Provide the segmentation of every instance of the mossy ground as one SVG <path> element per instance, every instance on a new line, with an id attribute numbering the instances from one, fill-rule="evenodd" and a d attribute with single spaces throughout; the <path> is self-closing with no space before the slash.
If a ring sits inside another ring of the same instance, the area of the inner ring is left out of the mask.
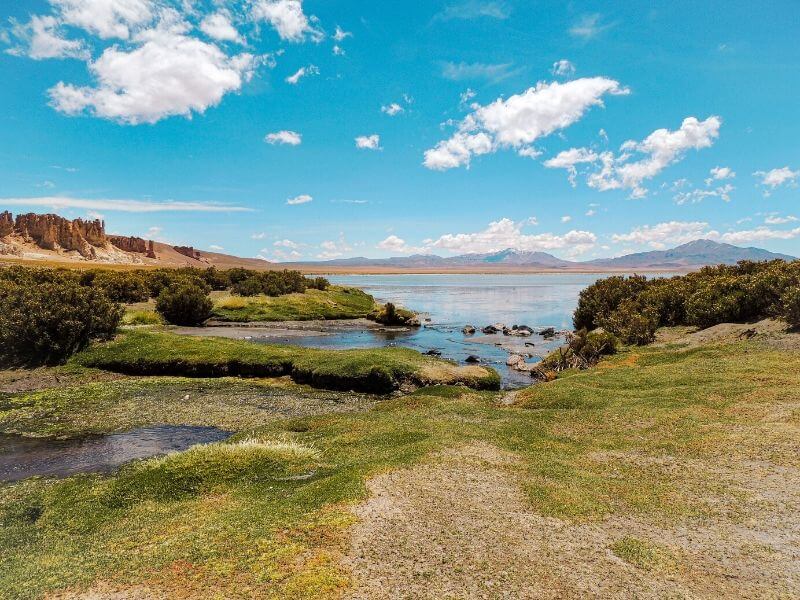
<path id="1" fill-rule="evenodd" d="M 325 290 L 308 289 L 304 292 L 275 297 L 262 296 L 246 297 L 231 296 L 227 293 L 214 295 L 215 304 L 212 318 L 220 321 L 241 322 L 304 320 L 323 320 L 365 318 L 375 309 L 376 303 L 373 297 L 358 289 L 332 286 Z"/>
<path id="2" fill-rule="evenodd" d="M 344 507 L 365 497 L 365 481 L 373 475 L 418 462 L 443 449 L 486 442 L 519 458 L 512 466 L 533 512 L 570 521 L 589 522 L 611 516 L 639 515 L 669 523 L 688 516 L 718 519 L 723 497 L 725 518 L 747 518 L 745 499 L 708 465 L 716 461 L 767 461 L 782 468 L 800 468 L 799 352 L 780 352 L 748 342 L 688 349 L 676 347 L 644 348 L 606 360 L 595 370 L 565 373 L 555 381 L 520 392 L 515 407 L 502 406 L 498 393 L 437 386 L 383 402 L 364 412 L 310 416 L 274 421 L 257 428 L 242 415 L 243 433 L 232 440 L 257 440 L 265 445 L 264 455 L 230 448 L 189 453 L 130 465 L 113 476 L 82 475 L 59 481 L 33 480 L 0 486 L 0 597 L 33 598 L 54 590 L 97 586 L 115 589 L 154 590 L 206 597 L 332 597 L 349 585 L 349 574 L 338 560 L 354 517 Z M 610 550 L 638 568 L 660 568 L 668 556 L 643 540 L 608 539 Z M 53 422 L 72 410 L 67 396 L 40 418 Z M 692 463 L 692 469 L 664 469 L 665 458 Z M 291 446 L 305 451 L 274 450 Z"/>
<path id="3" fill-rule="evenodd" d="M 298 383 L 308 383 L 319 388 L 388 393 L 405 382 L 419 384 L 462 384 L 481 389 L 499 389 L 500 378 L 491 368 L 470 366 L 461 367 L 449 362 L 425 356 L 414 350 L 403 348 L 389 348 L 338 350 L 324 350 L 285 345 L 255 344 L 247 341 L 174 335 L 167 332 L 131 331 L 121 334 L 115 341 L 95 345 L 73 358 L 74 364 L 135 375 L 177 375 L 207 377 L 232 376 L 266 377 L 290 375 Z"/>

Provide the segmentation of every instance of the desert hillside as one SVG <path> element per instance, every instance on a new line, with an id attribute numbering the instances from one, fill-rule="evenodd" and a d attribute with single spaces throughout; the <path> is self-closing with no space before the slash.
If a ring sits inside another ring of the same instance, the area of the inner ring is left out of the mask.
<path id="1" fill-rule="evenodd" d="M 215 266 L 221 268 L 245 267 L 251 269 L 270 269 L 272 264 L 262 260 L 202 251 L 190 246 L 175 246 L 138 237 L 106 234 L 104 221 L 99 220 L 67 219 L 58 215 L 29 213 L 14 216 L 9 211 L 0 213 L 0 261 L 11 262 L 40 262 L 48 264 L 72 265 L 89 263 L 105 265 L 131 266 L 194 267 Z"/>

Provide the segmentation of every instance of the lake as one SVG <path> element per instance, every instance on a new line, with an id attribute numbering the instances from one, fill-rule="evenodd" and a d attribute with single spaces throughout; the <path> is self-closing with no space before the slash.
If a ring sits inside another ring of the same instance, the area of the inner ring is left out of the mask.
<path id="1" fill-rule="evenodd" d="M 563 343 L 563 337 L 547 341 L 539 336 L 520 338 L 499 335 L 485 336 L 479 332 L 482 327 L 495 323 L 527 325 L 537 330 L 551 326 L 558 330 L 571 329 L 573 313 L 581 290 L 606 275 L 594 274 L 411 274 L 407 275 L 332 275 L 327 278 L 335 285 L 359 287 L 382 302 L 391 302 L 418 312 L 425 321 L 422 329 L 406 332 L 357 331 L 322 337 L 310 337 L 291 341 L 306 346 L 337 348 L 370 347 L 392 345 L 410 347 L 423 352 L 436 349 L 446 358 L 462 363 L 471 355 L 479 356 L 482 362 L 499 370 L 505 387 L 517 387 L 531 384 L 530 375 L 507 369 L 505 362 L 511 352 L 529 354 L 529 362 L 536 362 L 543 355 Z M 476 336 L 466 336 L 460 331 L 467 323 L 479 329 Z"/>

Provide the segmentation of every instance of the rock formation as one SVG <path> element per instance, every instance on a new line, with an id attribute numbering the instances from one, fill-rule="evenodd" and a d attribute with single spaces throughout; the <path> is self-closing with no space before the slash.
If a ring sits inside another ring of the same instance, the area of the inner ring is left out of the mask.
<path id="1" fill-rule="evenodd" d="M 9 211 L 5 211 L 0 214 L 0 238 L 4 237 L 12 233 L 14 229 L 13 215 Z"/>
<path id="2" fill-rule="evenodd" d="M 191 246 L 173 246 L 173 249 L 180 254 L 196 260 L 200 260 L 200 253 Z"/>
<path id="3" fill-rule="evenodd" d="M 0 246 L 0 254 L 20 254 L 20 241 L 46 250 L 76 252 L 84 258 L 93 260 L 98 258 L 98 250 L 107 251 L 113 246 L 126 252 L 142 254 L 155 260 L 154 243 L 137 237 L 114 236 L 106 236 L 104 222 L 100 220 L 87 221 L 80 219 L 69 220 L 54 214 L 41 214 L 30 213 L 18 215 L 15 220 L 10 212 L 6 211 L 0 213 L 0 239 L 6 239 Z"/>
<path id="4" fill-rule="evenodd" d="M 149 258 L 156 259 L 153 240 L 144 240 L 143 238 L 132 236 L 121 236 L 113 235 L 108 237 L 108 241 L 116 247 L 126 252 L 145 254 Z"/>

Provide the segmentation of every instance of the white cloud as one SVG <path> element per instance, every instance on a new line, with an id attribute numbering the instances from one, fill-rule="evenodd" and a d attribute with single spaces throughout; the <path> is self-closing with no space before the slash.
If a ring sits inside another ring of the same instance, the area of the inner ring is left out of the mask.
<path id="1" fill-rule="evenodd" d="M 552 71 L 553 75 L 560 76 L 570 76 L 574 74 L 576 69 L 573 63 L 566 59 L 562 59 L 557 61 L 553 64 Z"/>
<path id="2" fill-rule="evenodd" d="M 251 212 L 251 208 L 210 203 L 171 201 L 162 202 L 118 199 L 87 199 L 56 196 L 50 197 L 14 198 L 0 198 L 0 205 L 13 206 L 47 207 L 55 209 L 74 208 L 140 213 L 157 212 Z"/>
<path id="3" fill-rule="evenodd" d="M 346 53 L 344 49 L 340 46 L 335 44 L 332 48 L 332 50 L 333 54 L 337 56 L 344 56 Z"/>
<path id="4" fill-rule="evenodd" d="M 296 146 L 301 144 L 302 140 L 302 135 L 297 132 L 289 130 L 281 130 L 281 131 L 270 133 L 265 136 L 265 141 L 270 144 L 275 145 L 275 144 Z"/>
<path id="5" fill-rule="evenodd" d="M 708 223 L 697 221 L 691 222 L 671 221 L 657 224 L 652 226 L 646 225 L 634 228 L 627 234 L 612 234 L 612 241 L 616 243 L 630 243 L 642 245 L 648 245 L 656 249 L 663 249 L 668 244 L 677 245 L 709 236 Z"/>
<path id="6" fill-rule="evenodd" d="M 602 32 L 610 28 L 612 25 L 602 23 L 602 19 L 600 14 L 588 14 L 583 16 L 568 30 L 572 36 L 586 39 L 590 39 L 595 37 Z"/>
<path id="7" fill-rule="evenodd" d="M 62 37 L 59 31 L 59 22 L 55 17 L 47 15 L 43 16 L 32 15 L 29 24 L 21 24 L 13 21 L 12 34 L 24 45 L 9 49 L 8 53 L 18 56 L 26 56 L 36 60 L 56 58 L 71 58 L 88 59 L 90 53 L 82 40 L 69 40 Z"/>
<path id="8" fill-rule="evenodd" d="M 287 199 L 286 205 L 297 205 L 309 203 L 313 200 L 313 197 L 307 194 L 303 194 L 292 198 Z"/>
<path id="9" fill-rule="evenodd" d="M 381 109 L 382 112 L 390 116 L 395 116 L 399 114 L 404 112 L 404 108 L 400 104 L 393 102 L 388 105 L 382 106 Z"/>
<path id="10" fill-rule="evenodd" d="M 442 76 L 446 79 L 454 81 L 481 79 L 494 83 L 500 82 L 516 74 L 519 71 L 512 69 L 513 63 L 507 63 L 490 64 L 482 63 L 460 63 L 446 62 L 442 64 Z"/>
<path id="11" fill-rule="evenodd" d="M 736 177 L 736 173 L 729 167 L 721 167 L 717 166 L 710 170 L 710 177 L 705 180 L 706 185 L 709 186 L 715 181 L 721 180 L 732 179 Z"/>
<path id="12" fill-rule="evenodd" d="M 707 198 L 717 197 L 726 202 L 730 202 L 730 194 L 736 188 L 730 184 L 725 184 L 712 189 L 694 189 L 687 191 L 677 193 L 673 198 L 675 202 L 679 205 L 690 203 L 694 204 L 702 201 Z"/>
<path id="13" fill-rule="evenodd" d="M 49 91 L 52 105 L 58 110 L 69 115 L 77 115 L 88 109 L 94 115 L 130 124 L 153 123 L 167 117 L 177 115 L 190 116 L 194 112 L 202 113 L 210 107 L 218 104 L 226 93 L 239 90 L 245 80 L 249 80 L 257 62 L 251 53 L 228 57 L 216 45 L 185 35 L 189 25 L 172 23 L 138 33 L 134 40 L 141 45 L 128 53 L 115 45 L 106 49 L 100 57 L 88 66 L 98 82 L 96 87 L 78 87 L 60 82 Z"/>
<path id="14" fill-rule="evenodd" d="M 590 208 L 583 214 L 588 217 L 592 217 L 596 215 L 597 213 L 598 212 L 594 209 Z"/>
<path id="15" fill-rule="evenodd" d="M 785 224 L 798 221 L 798 218 L 792 215 L 782 216 L 775 214 L 765 216 L 764 223 L 768 225 L 776 225 Z"/>
<path id="16" fill-rule="evenodd" d="M 246 42 L 233 25 L 229 14 L 225 10 L 207 15 L 200 24 L 200 29 L 207 35 L 212 38 L 221 41 L 230 41 L 242 44 Z"/>
<path id="17" fill-rule="evenodd" d="M 768 187 L 772 190 L 785 184 L 789 185 L 796 184 L 798 177 L 800 177 L 800 170 L 794 171 L 787 166 L 782 168 L 775 168 L 768 171 L 758 171 L 753 174 L 761 179 L 761 186 Z M 770 195 L 768 190 L 764 195 Z"/>
<path id="18" fill-rule="evenodd" d="M 797 238 L 800 234 L 800 227 L 788 230 L 776 230 L 764 226 L 760 226 L 750 230 L 734 231 L 723 234 L 717 238 L 721 241 L 733 244 L 740 244 L 768 240 L 784 240 Z"/>
<path id="19" fill-rule="evenodd" d="M 571 221 L 572 219 L 572 217 L 568 215 L 564 215 L 560 219 L 562 223 L 567 223 Z"/>
<path id="20" fill-rule="evenodd" d="M 263 232 L 259 232 L 251 234 L 251 239 L 256 240 L 261 240 L 266 238 L 267 234 Z"/>
<path id="21" fill-rule="evenodd" d="M 325 260 L 332 259 L 342 256 L 344 253 L 349 252 L 353 249 L 347 242 L 343 234 L 340 234 L 338 241 L 327 240 L 320 243 L 321 252 L 317 254 L 317 258 Z"/>
<path id="22" fill-rule="evenodd" d="M 319 74 L 319 68 L 312 64 L 307 67 L 302 67 L 296 71 L 293 75 L 287 77 L 285 81 L 290 84 L 295 85 L 299 82 L 300 79 L 306 76 L 317 75 Z"/>
<path id="23" fill-rule="evenodd" d="M 146 25 L 153 20 L 155 13 L 155 4 L 150 0 L 49 0 L 57 10 L 64 23 L 79 27 L 104 39 L 115 38 L 128 39 L 132 33 L 132 29 Z"/>
<path id="24" fill-rule="evenodd" d="M 211 245 L 209 245 L 209 249 L 213 251 L 223 251 L 224 249 L 225 248 L 219 245 L 213 244 Z"/>
<path id="25" fill-rule="evenodd" d="M 418 251 L 418 249 L 410 246 L 401 238 L 395 235 L 391 235 L 376 245 L 378 249 L 401 254 L 410 254 Z"/>
<path id="26" fill-rule="evenodd" d="M 562 168 L 568 171 L 568 178 L 572 187 L 576 187 L 577 169 L 576 165 L 583 163 L 595 163 L 600 157 L 594 151 L 584 148 L 572 148 L 561 152 L 553 158 L 544 161 L 544 166 L 548 168 Z"/>
<path id="27" fill-rule="evenodd" d="M 590 107 L 603 104 L 602 97 L 606 94 L 621 95 L 629 92 L 616 81 L 601 77 L 579 79 L 564 83 L 540 83 L 524 92 L 505 99 L 499 98 L 487 106 L 474 105 L 474 111 L 462 120 L 456 132 L 450 139 L 439 142 L 435 147 L 426 151 L 424 164 L 427 168 L 440 170 L 469 165 L 472 156 L 489 153 L 504 148 L 513 148 L 519 152 L 538 139 L 565 128 L 579 120 Z"/>
<path id="28" fill-rule="evenodd" d="M 348 37 L 352 37 L 353 34 L 350 32 L 344 31 L 338 24 L 333 35 L 333 39 L 338 42 L 342 41 Z"/>
<path id="29" fill-rule="evenodd" d="M 291 240 L 287 239 L 282 240 L 274 241 L 273 246 L 278 247 L 290 249 L 295 249 L 299 248 L 299 244 L 296 243 Z"/>
<path id="30" fill-rule="evenodd" d="M 359 136 L 355 138 L 355 146 L 360 149 L 376 150 L 380 150 L 380 136 L 376 134 L 365 136 Z"/>
<path id="31" fill-rule="evenodd" d="M 785 240 L 800 237 L 800 227 L 788 230 L 778 230 L 763 226 L 748 230 L 730 231 L 723 233 L 710 229 L 708 223 L 698 221 L 690 222 L 670 221 L 651 226 L 646 225 L 632 229 L 628 234 L 612 234 L 612 240 L 616 243 L 630 243 L 644 245 L 657 249 L 661 249 L 678 245 L 699 239 L 709 239 L 725 243 L 739 244 L 778 239 Z"/>
<path id="32" fill-rule="evenodd" d="M 469 101 L 473 99 L 477 95 L 475 91 L 468 87 L 460 96 L 459 107 L 466 107 Z"/>
<path id="33" fill-rule="evenodd" d="M 603 191 L 615 189 L 631 189 L 631 198 L 640 198 L 647 195 L 647 189 L 642 186 L 643 182 L 656 176 L 668 166 L 680 160 L 688 150 L 710 147 L 718 136 L 722 120 L 715 115 L 703 121 L 691 116 L 684 119 L 679 129 L 672 131 L 665 129 L 656 130 L 640 142 L 628 141 L 621 146 L 621 154 L 615 155 L 611 152 L 596 153 L 586 148 L 570 149 L 545 162 L 545 166 L 566 168 L 570 176 L 570 181 L 574 184 L 576 169 L 575 165 L 581 162 L 599 164 L 601 169 L 588 175 L 587 183 L 590 187 Z M 644 158 L 631 162 L 634 153 L 644 154 Z"/>
<path id="34" fill-rule="evenodd" d="M 281 39 L 291 42 L 299 42 L 304 41 L 307 35 L 315 41 L 322 40 L 323 33 L 311 25 L 311 19 L 304 14 L 301 0 L 253 0 L 252 14 L 255 19 L 269 22 L 274 28 Z"/>
<path id="35" fill-rule="evenodd" d="M 485 230 L 473 233 L 445 234 L 425 247 L 460 253 L 484 253 L 500 251 L 509 248 L 522 251 L 546 251 L 566 249 L 573 253 L 580 253 L 592 248 L 598 239 L 592 232 L 572 230 L 561 236 L 550 233 L 534 234 L 524 234 L 521 229 L 530 221 L 515 222 L 506 218 L 490 223 Z"/>
<path id="36" fill-rule="evenodd" d="M 467 0 L 467 1 L 445 7 L 436 17 L 436 19 L 447 21 L 456 19 L 467 20 L 484 17 L 505 20 L 510 16 L 511 10 L 506 3 L 496 0 Z"/>

